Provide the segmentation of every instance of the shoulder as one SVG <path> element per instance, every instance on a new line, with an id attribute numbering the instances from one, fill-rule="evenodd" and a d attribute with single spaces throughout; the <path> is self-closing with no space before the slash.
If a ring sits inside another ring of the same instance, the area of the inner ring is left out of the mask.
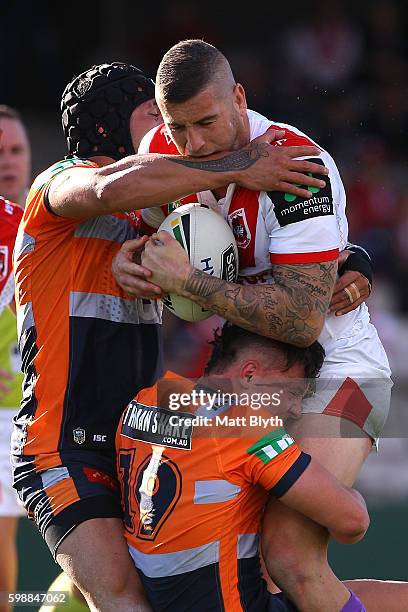
<path id="1" fill-rule="evenodd" d="M 64 171 L 69 170 L 75 168 L 99 168 L 98 164 L 90 160 L 76 157 L 71 157 L 66 159 L 60 160 L 53 164 L 37 177 L 36 181 L 42 182 L 40 181 L 44 180 L 47 182 L 57 175 Z"/>
<path id="2" fill-rule="evenodd" d="M 285 133 L 283 138 L 272 143 L 276 146 L 302 146 L 306 145 L 315 146 L 320 146 L 309 136 L 296 127 L 289 124 L 268 119 L 266 117 L 255 111 L 248 109 L 248 119 L 250 124 L 251 140 L 265 133 L 267 129 L 272 128 L 279 130 L 283 130 Z"/>
<path id="3" fill-rule="evenodd" d="M 74 157 L 72 158 L 60 160 L 51 165 L 37 176 L 31 186 L 29 193 L 28 200 L 30 199 L 38 192 L 48 185 L 53 178 L 63 172 L 75 168 L 98 168 L 97 164 L 91 160 Z"/>
<path id="4" fill-rule="evenodd" d="M 283 130 L 285 133 L 283 138 L 275 143 L 277 147 L 278 146 L 318 146 L 321 148 L 312 138 L 297 128 L 288 124 L 277 122 L 272 122 L 271 127 L 276 129 Z"/>
<path id="5" fill-rule="evenodd" d="M 248 109 L 247 112 L 250 128 L 250 138 L 252 140 L 265 133 L 270 127 L 279 130 L 284 130 L 285 134 L 283 138 L 272 143 L 276 146 L 290 146 L 313 145 L 317 144 L 310 137 L 294 126 L 282 122 L 274 121 L 255 111 Z"/>
<path id="6" fill-rule="evenodd" d="M 285 123 L 272 121 L 268 123 L 267 128 L 271 127 L 276 129 L 283 130 L 285 133 L 283 138 L 272 143 L 275 146 L 295 147 L 296 146 L 316 146 L 320 149 L 320 153 L 312 158 L 311 159 L 314 163 L 319 163 L 326 166 L 329 170 L 331 180 L 338 181 L 340 177 L 339 171 L 336 163 L 330 153 L 311 137 L 296 127 Z M 266 132 L 264 128 L 263 133 Z"/>

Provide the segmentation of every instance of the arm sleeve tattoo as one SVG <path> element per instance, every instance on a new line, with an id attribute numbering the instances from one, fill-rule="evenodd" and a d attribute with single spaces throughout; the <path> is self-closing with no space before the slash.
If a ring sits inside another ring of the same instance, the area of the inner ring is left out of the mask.
<path id="1" fill-rule="evenodd" d="M 330 302 L 336 278 L 337 260 L 332 262 L 291 265 L 273 265 L 274 285 L 240 285 L 230 283 L 195 269 L 185 281 L 183 295 L 235 324 L 255 333 L 298 346 L 308 346 L 319 336 Z"/>
<path id="2" fill-rule="evenodd" d="M 201 160 L 197 159 L 197 161 L 184 159 L 176 159 L 168 158 L 169 161 L 180 164 L 193 169 L 215 172 L 223 172 L 240 171 L 245 170 L 257 162 L 260 158 L 269 156 L 268 151 L 259 143 L 252 143 L 245 149 L 236 151 L 216 160 Z"/>

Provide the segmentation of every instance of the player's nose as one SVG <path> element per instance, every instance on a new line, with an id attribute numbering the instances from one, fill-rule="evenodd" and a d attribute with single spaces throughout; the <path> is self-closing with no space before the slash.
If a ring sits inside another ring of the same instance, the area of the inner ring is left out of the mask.
<path id="1" fill-rule="evenodd" d="M 193 129 L 188 129 L 186 135 L 186 144 L 185 148 L 188 155 L 198 155 L 202 151 L 205 146 L 205 139 L 201 136 L 199 132 Z"/>
<path id="2" fill-rule="evenodd" d="M 11 152 L 3 149 L 0 153 L 0 164 L 4 167 L 12 166 L 15 163 L 15 159 Z"/>

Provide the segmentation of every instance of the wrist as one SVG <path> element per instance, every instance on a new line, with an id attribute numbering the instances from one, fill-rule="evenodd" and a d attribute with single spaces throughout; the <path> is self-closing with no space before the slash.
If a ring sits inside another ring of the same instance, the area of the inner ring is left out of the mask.
<path id="1" fill-rule="evenodd" d="M 373 280 L 373 269 L 372 264 L 369 258 L 365 255 L 359 252 L 351 252 L 351 253 L 343 264 L 339 266 L 339 275 L 341 275 L 348 270 L 358 272 L 364 276 L 368 280 L 370 287 L 370 291 Z"/>
<path id="2" fill-rule="evenodd" d="M 182 271 L 182 274 L 180 274 L 180 282 L 177 283 L 177 287 L 174 292 L 178 295 L 182 297 L 190 298 L 191 300 L 192 295 L 188 288 L 189 284 L 189 280 L 193 275 L 196 268 L 190 264 L 186 264 Z"/>

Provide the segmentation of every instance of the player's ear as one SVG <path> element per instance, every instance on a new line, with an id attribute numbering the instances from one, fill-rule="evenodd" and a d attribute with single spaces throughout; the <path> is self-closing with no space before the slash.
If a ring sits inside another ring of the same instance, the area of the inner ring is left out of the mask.
<path id="1" fill-rule="evenodd" d="M 247 105 L 246 96 L 244 88 L 240 83 L 236 83 L 234 87 L 234 91 L 233 93 L 234 97 L 234 101 L 238 108 L 242 112 L 247 110 Z"/>
<path id="2" fill-rule="evenodd" d="M 259 364 L 254 360 L 247 360 L 242 366 L 240 370 L 240 378 L 241 386 L 247 389 L 253 386 L 256 375 L 259 368 Z"/>

